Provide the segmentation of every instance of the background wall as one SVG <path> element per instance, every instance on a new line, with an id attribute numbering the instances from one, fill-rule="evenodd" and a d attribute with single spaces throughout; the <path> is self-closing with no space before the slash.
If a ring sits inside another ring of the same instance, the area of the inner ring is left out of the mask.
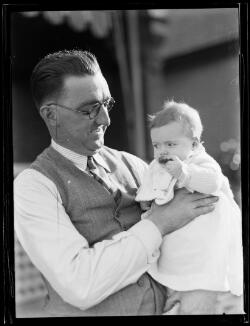
<path id="1" fill-rule="evenodd" d="M 210 154 L 217 157 L 220 151 L 220 144 L 228 139 L 233 138 L 240 140 L 240 108 L 239 85 L 239 73 L 238 58 L 234 50 L 231 45 L 226 44 L 215 48 L 209 49 L 184 57 L 167 61 L 161 72 L 149 70 L 147 73 L 147 84 L 148 104 L 148 110 L 151 114 L 162 107 L 163 99 L 170 99 L 174 98 L 177 101 L 183 101 L 196 108 L 199 112 L 204 126 L 203 139 Z"/>

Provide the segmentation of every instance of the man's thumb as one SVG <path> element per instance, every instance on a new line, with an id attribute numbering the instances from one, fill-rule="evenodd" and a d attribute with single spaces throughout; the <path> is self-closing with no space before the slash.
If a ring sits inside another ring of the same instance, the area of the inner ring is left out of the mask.
<path id="1" fill-rule="evenodd" d="M 163 313 L 163 315 L 177 315 L 179 314 L 180 302 L 176 302 L 176 304 L 169 310 Z"/>
<path id="2" fill-rule="evenodd" d="M 174 310 L 175 311 L 179 308 L 180 302 L 180 294 L 177 290 L 176 292 L 172 293 L 167 299 L 164 309 L 164 312 L 168 312 L 169 311 L 177 304 L 177 308 L 176 306 Z"/>

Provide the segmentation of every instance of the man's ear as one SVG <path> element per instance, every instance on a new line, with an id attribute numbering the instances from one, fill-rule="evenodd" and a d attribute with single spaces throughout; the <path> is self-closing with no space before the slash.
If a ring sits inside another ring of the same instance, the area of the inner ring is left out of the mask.
<path id="1" fill-rule="evenodd" d="M 49 125 L 54 126 L 57 124 L 57 112 L 54 105 L 49 106 L 45 105 L 40 108 L 40 114 L 42 117 Z"/>

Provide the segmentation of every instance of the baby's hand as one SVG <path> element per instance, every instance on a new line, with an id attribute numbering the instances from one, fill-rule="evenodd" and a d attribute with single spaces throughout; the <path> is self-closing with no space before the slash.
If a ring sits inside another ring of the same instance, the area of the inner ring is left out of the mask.
<path id="1" fill-rule="evenodd" d="M 177 179 L 181 176 L 184 170 L 184 165 L 182 161 L 176 156 L 172 155 L 170 155 L 169 154 L 168 159 L 170 159 L 165 165 L 166 170 L 174 177 Z"/>
<path id="2" fill-rule="evenodd" d="M 161 164 L 165 165 L 167 162 L 173 160 L 171 159 L 166 156 L 161 156 L 158 158 L 158 162 Z"/>

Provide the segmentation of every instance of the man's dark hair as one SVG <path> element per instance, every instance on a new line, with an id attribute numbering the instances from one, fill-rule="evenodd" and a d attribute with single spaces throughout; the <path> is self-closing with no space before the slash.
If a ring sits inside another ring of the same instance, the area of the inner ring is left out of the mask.
<path id="1" fill-rule="evenodd" d="M 46 55 L 35 67 L 32 73 L 30 81 L 32 95 L 37 108 L 39 108 L 44 100 L 53 96 L 59 96 L 63 88 L 63 81 L 66 76 L 78 76 L 93 75 L 100 71 L 101 71 L 99 65 L 95 56 L 91 53 L 87 51 L 75 50 L 64 50 Z"/>

